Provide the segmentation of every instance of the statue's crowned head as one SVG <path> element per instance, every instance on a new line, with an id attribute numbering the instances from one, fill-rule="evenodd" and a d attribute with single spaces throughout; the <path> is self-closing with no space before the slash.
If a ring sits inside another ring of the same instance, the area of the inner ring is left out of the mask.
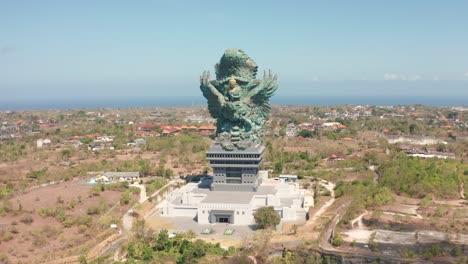
<path id="1" fill-rule="evenodd" d="M 231 48 L 226 50 L 223 55 L 219 63 L 215 64 L 215 69 L 217 80 L 230 83 L 232 79 L 242 82 L 248 82 L 253 79 L 255 79 L 258 68 L 255 62 L 247 55 L 240 49 Z"/>

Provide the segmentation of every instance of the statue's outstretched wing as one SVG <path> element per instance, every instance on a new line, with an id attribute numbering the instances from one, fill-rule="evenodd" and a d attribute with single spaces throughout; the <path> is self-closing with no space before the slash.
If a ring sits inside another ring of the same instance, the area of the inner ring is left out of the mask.
<path id="1" fill-rule="evenodd" d="M 270 107 L 269 98 L 273 96 L 278 87 L 277 80 L 277 75 L 273 75 L 271 71 L 264 72 L 264 77 L 260 84 L 248 92 L 252 102 L 256 105 L 260 115 L 264 117 L 268 116 L 270 112 Z"/>
<path id="2" fill-rule="evenodd" d="M 200 78 L 200 88 L 202 92 L 204 97 L 208 100 L 208 109 L 210 113 L 210 114 L 213 118 L 217 118 L 220 117 L 222 108 L 225 102 L 224 96 L 220 93 L 216 87 L 209 81 L 210 75 L 209 71 L 205 71 Z"/>

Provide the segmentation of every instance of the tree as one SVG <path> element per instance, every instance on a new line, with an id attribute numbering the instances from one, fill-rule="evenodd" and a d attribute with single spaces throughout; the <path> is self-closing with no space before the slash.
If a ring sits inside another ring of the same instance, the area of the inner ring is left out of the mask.
<path id="1" fill-rule="evenodd" d="M 342 237 L 338 235 L 335 235 L 335 236 L 332 241 L 332 245 L 335 247 L 338 247 L 342 245 L 343 243 L 344 242 Z"/>
<path id="2" fill-rule="evenodd" d="M 61 154 L 62 156 L 63 157 L 61 158 L 68 159 L 71 157 L 71 150 L 67 149 L 63 149 L 65 150 L 62 150 Z"/>
<path id="3" fill-rule="evenodd" d="M 306 138 L 312 138 L 314 136 L 312 132 L 313 131 L 308 130 L 304 130 L 306 129 L 302 130 L 299 132 L 299 136 Z"/>
<path id="4" fill-rule="evenodd" d="M 197 237 L 197 235 L 194 231 L 190 229 L 188 232 L 187 230 L 186 237 L 190 242 Z"/>
<path id="5" fill-rule="evenodd" d="M 282 173 L 283 167 L 283 163 L 280 161 L 279 161 L 275 163 L 274 172 L 275 174 L 279 174 Z"/>
<path id="6" fill-rule="evenodd" d="M 417 128 L 418 128 L 416 124 L 412 124 L 409 126 L 409 130 L 410 134 L 414 134 L 416 132 Z"/>
<path id="7" fill-rule="evenodd" d="M 275 229 L 278 224 L 280 223 L 280 218 L 279 214 L 275 211 L 273 206 L 268 206 L 266 207 L 262 207 L 257 210 L 254 214 L 254 218 L 256 223 L 262 228 L 267 229 L 267 228 L 271 228 Z"/>
<path id="8" fill-rule="evenodd" d="M 286 135 L 286 130 L 283 128 L 281 128 L 279 132 L 279 134 L 282 138 L 283 137 Z"/>
<path id="9" fill-rule="evenodd" d="M 128 204 L 129 204 L 132 198 L 131 196 L 131 192 L 127 190 L 123 192 L 120 199 L 120 203 L 121 205 Z"/>

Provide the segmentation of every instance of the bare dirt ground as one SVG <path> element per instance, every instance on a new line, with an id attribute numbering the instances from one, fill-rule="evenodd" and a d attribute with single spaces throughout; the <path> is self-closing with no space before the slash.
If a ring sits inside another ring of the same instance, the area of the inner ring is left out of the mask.
<path id="1" fill-rule="evenodd" d="M 11 262 L 35 263 L 65 255 L 69 255 L 74 252 L 79 254 L 80 249 L 90 244 L 99 242 L 96 235 L 107 229 L 109 226 L 102 226 L 98 223 L 105 223 L 104 219 L 114 217 L 119 220 L 122 214 L 128 210 L 128 206 L 117 205 L 121 193 L 117 191 L 104 191 L 98 196 L 90 194 L 91 186 L 82 184 L 80 180 L 76 179 L 71 181 L 59 183 L 33 189 L 10 199 L 12 206 L 12 211 L 6 213 L 0 217 L 0 230 L 2 234 L 0 244 L 0 254 L 6 255 Z M 64 227 L 64 224 L 55 217 L 42 217 L 38 215 L 39 209 L 53 209 L 59 207 L 64 208 L 66 215 L 74 219 L 83 219 L 89 215 L 90 219 L 88 224 L 73 224 L 69 227 Z M 88 208 L 101 206 L 106 209 L 102 214 L 88 215 Z M 133 199 L 138 200 L 137 195 Z M 30 220 L 25 221 L 26 217 Z"/>
<path id="2" fill-rule="evenodd" d="M 447 240 L 457 243 L 464 244 L 468 243 L 468 234 L 465 228 L 467 224 L 468 211 L 462 207 L 458 201 L 447 201 L 443 203 L 437 203 L 435 202 L 427 207 L 420 207 L 421 200 L 397 196 L 396 201 L 390 204 L 379 207 L 379 213 L 371 212 L 366 211 L 350 222 L 352 229 L 343 232 L 344 240 L 350 242 L 354 241 L 367 244 L 373 233 L 375 237 L 375 242 L 381 243 L 400 244 L 437 243 Z M 364 219 L 370 226 L 363 223 Z"/>

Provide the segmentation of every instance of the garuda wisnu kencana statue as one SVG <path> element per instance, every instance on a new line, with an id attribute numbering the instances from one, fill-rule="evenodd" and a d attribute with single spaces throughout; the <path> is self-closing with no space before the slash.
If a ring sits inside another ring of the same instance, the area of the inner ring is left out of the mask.
<path id="1" fill-rule="evenodd" d="M 264 133 L 264 126 L 270 112 L 270 106 L 269 99 L 275 92 L 277 88 L 277 76 L 272 74 L 271 70 L 264 72 L 263 80 L 255 80 L 258 68 L 254 61 L 240 49 L 227 49 L 219 62 L 215 66 L 216 80 L 210 80 L 210 75 L 209 71 L 205 71 L 200 78 L 201 83 L 200 87 L 204 96 L 208 101 L 208 109 L 212 117 L 217 119 L 217 129 L 216 133 L 217 139 L 224 149 L 229 151 L 236 149 L 243 150 L 250 146 L 261 143 Z"/>

